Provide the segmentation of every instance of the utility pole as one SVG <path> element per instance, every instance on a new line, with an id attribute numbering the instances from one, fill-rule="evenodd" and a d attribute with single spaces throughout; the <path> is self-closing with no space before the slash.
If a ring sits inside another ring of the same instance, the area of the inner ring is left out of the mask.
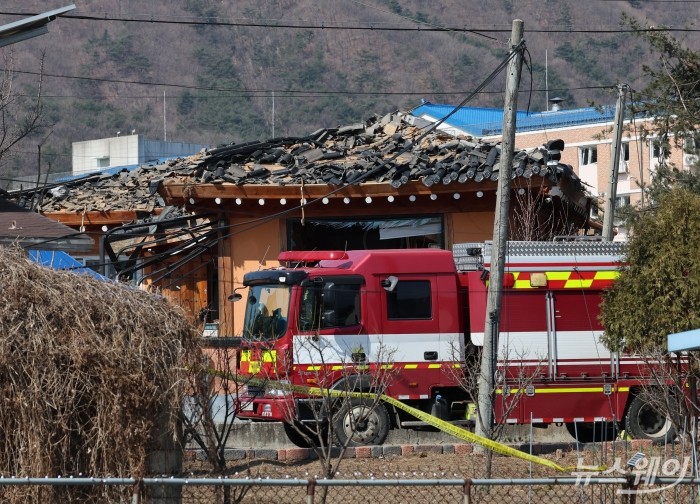
<path id="1" fill-rule="evenodd" d="M 614 215 L 616 207 L 616 197 L 620 158 L 620 154 L 626 95 L 628 86 L 625 84 L 618 84 L 618 97 L 616 105 L 615 116 L 612 137 L 610 170 L 608 186 L 608 190 L 606 195 L 607 199 L 605 205 L 602 236 L 604 240 L 613 241 L 613 229 Z"/>
<path id="2" fill-rule="evenodd" d="M 166 118 L 166 93 L 167 92 L 163 91 L 163 122 L 164 138 L 164 142 L 168 141 L 167 140 L 167 132 L 166 125 L 167 127 Z"/>
<path id="3" fill-rule="evenodd" d="M 41 198 L 43 197 L 44 191 L 39 191 L 41 184 L 41 149 L 42 145 L 46 142 L 53 132 L 53 128 L 46 136 L 37 146 L 37 179 L 36 188 L 37 192 L 32 196 L 32 204 L 31 210 L 33 211 L 39 207 Z M 48 172 L 46 176 L 48 179 Z"/>
<path id="4" fill-rule="evenodd" d="M 475 428 L 477 434 L 490 438 L 493 424 L 493 400 L 498 339 L 505 256 L 507 245 L 510 190 L 514 152 L 517 102 L 523 56 L 521 45 L 523 34 L 523 21 L 516 18 L 513 22 L 510 42 L 512 55 L 507 68 L 507 78 L 505 96 L 503 123 L 503 134 L 500 159 L 499 178 L 494 226 L 484 334 L 478 389 L 478 417 Z"/>
<path id="5" fill-rule="evenodd" d="M 546 111 L 549 111 L 549 102 L 548 81 L 548 53 L 546 49 L 545 51 L 545 91 L 546 95 L 545 97 Z"/>

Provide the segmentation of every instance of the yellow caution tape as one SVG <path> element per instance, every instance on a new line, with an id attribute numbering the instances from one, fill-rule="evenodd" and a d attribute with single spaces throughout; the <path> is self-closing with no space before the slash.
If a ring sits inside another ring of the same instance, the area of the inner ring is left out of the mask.
<path id="1" fill-rule="evenodd" d="M 467 442 L 479 445 L 498 454 L 517 458 L 563 472 L 582 471 L 604 471 L 607 466 L 562 466 L 550 460 L 529 454 L 498 442 L 476 434 L 468 430 L 438 418 L 423 411 L 409 406 L 389 396 L 383 394 L 378 397 L 385 402 L 440 430 L 445 433 Z M 336 397 L 348 397 L 374 399 L 376 394 L 371 393 L 321 389 L 317 387 L 308 387 L 246 377 L 244 384 L 253 384 L 262 386 L 274 383 L 276 388 L 310 395 Z M 235 381 L 243 380 L 242 375 L 228 377 Z M 210 370 L 213 374 L 221 376 L 221 372 Z"/>
<path id="2" fill-rule="evenodd" d="M 561 466 L 550 460 L 529 454 L 495 441 L 478 435 L 468 430 L 455 425 L 412 407 L 408 406 L 397 400 L 388 396 L 382 395 L 381 399 L 397 408 L 402 410 L 410 414 L 416 418 L 442 431 L 459 439 L 479 445 L 494 452 L 502 455 L 514 457 L 551 468 L 558 471 L 569 472 L 576 470 L 587 470 L 598 471 L 603 470 L 599 467 L 567 467 Z"/>

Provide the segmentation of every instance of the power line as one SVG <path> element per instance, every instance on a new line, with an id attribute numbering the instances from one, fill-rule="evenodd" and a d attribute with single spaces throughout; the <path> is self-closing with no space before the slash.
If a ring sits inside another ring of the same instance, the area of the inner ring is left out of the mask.
<path id="1" fill-rule="evenodd" d="M 274 22 L 252 22 L 218 21 L 210 19 L 206 21 L 190 21 L 149 18 L 140 19 L 136 18 L 127 18 L 104 16 L 75 15 L 69 16 L 63 15 L 61 19 L 68 19 L 98 21 L 112 21 L 128 23 L 139 23 L 196 26 L 229 27 L 272 28 L 285 29 L 304 29 L 362 31 L 435 32 L 448 32 L 471 33 L 491 39 L 495 39 L 482 34 L 475 30 L 464 27 L 456 28 L 433 26 L 402 27 L 396 26 L 385 26 L 381 23 L 371 23 L 367 26 L 358 25 L 354 26 L 337 24 L 297 24 Z M 37 14 L 12 12 L 0 12 L 0 15 L 25 16 L 32 16 Z M 495 30 L 500 32 L 505 30 Z"/>
<path id="2" fill-rule="evenodd" d="M 363 7 L 373 9 L 383 13 L 393 15 L 403 19 L 407 20 L 413 23 L 417 23 L 421 26 L 427 26 L 435 29 L 444 27 L 418 19 L 409 17 L 404 15 L 399 12 L 394 12 L 379 8 L 377 6 L 365 3 L 358 0 L 350 0 L 354 3 Z M 498 40 L 478 32 L 473 31 L 473 34 L 477 35 L 493 40 Z"/>
<path id="3" fill-rule="evenodd" d="M 483 28 L 424 26 L 420 25 L 415 27 L 385 26 L 381 23 L 370 23 L 369 26 L 338 24 L 299 24 L 260 22 L 206 21 L 190 21 L 147 18 L 142 19 L 105 16 L 65 15 L 61 19 L 87 20 L 92 21 L 134 23 L 198 26 L 227 27 L 240 27 L 280 29 L 361 31 L 418 32 L 469 33 L 485 37 L 487 33 L 510 33 L 510 28 Z M 650 27 L 639 29 L 541 29 L 528 29 L 527 33 L 561 34 L 576 33 L 599 34 L 614 34 L 660 32 L 684 32 L 689 33 L 700 32 L 700 28 L 660 27 Z M 30 13 L 0 12 L 0 15 L 23 16 L 31 16 L 36 14 Z M 700 0 L 664 0 L 670 2 L 700 3 Z M 655 0 L 661 4 L 663 0 Z"/>
<path id="4" fill-rule="evenodd" d="M 262 91 L 257 94 L 242 92 L 234 94 L 201 95 L 197 94 L 191 97 L 198 99 L 236 98 L 243 97 L 271 98 L 273 93 L 275 98 L 297 98 L 301 97 L 316 98 L 331 95 L 354 95 L 358 93 L 350 91 L 320 91 L 324 94 L 316 94 L 312 91 L 301 94 L 288 93 L 280 95 L 274 90 Z M 162 99 L 162 95 L 103 95 L 96 97 L 73 95 L 56 95 L 42 94 L 42 98 L 87 100 L 102 99 L 116 100 L 121 99 Z M 430 96 L 446 96 L 463 95 L 466 91 L 456 91 L 388 92 L 366 92 L 362 94 L 375 96 L 394 95 L 419 96 L 423 97 Z M 557 92 L 610 89 L 616 88 L 614 84 L 607 85 L 585 86 L 552 88 L 547 89 L 551 92 Z M 482 95 L 502 94 L 502 90 L 491 91 L 485 90 L 478 93 Z M 541 88 L 533 88 L 531 92 L 544 92 L 548 90 Z M 37 95 L 25 94 L 17 94 L 18 97 L 32 97 Z M 530 90 L 524 91 L 518 93 L 530 93 Z"/>
<path id="5" fill-rule="evenodd" d="M 434 95 L 438 96 L 455 95 L 464 95 L 465 90 L 443 91 L 376 91 L 304 90 L 219 88 L 184 84 L 139 81 L 133 80 L 90 77 L 46 73 L 13 69 L 12 72 L 23 74 L 47 77 L 79 80 L 136 85 L 188 89 L 202 91 L 211 91 L 235 93 L 231 95 L 216 95 L 217 98 L 229 96 L 236 97 L 270 97 L 271 93 L 275 93 L 275 98 L 282 97 L 319 97 L 331 95 L 370 96 L 419 96 Z M 571 88 L 549 88 L 552 91 L 606 89 L 616 87 L 612 85 L 582 86 Z M 503 91 L 480 91 L 481 94 L 499 94 Z M 83 98 L 70 95 L 54 95 L 58 98 Z M 195 95 L 194 98 L 214 98 L 210 95 Z M 160 98 L 160 96 L 139 96 L 142 98 Z M 532 91 L 544 91 L 544 89 L 536 89 Z M 120 95 L 113 98 L 126 97 Z M 127 98 L 139 98 L 131 96 Z"/>
<path id="6" fill-rule="evenodd" d="M 224 88 L 182 84 L 177 84 L 161 82 L 152 82 L 132 80 L 77 76 L 73 75 L 66 75 L 17 70 L 15 69 L 11 72 L 47 77 L 111 83 L 131 84 L 136 85 L 167 87 L 205 91 L 215 91 L 244 93 L 246 96 L 258 94 L 275 92 L 275 96 L 284 96 L 288 94 L 294 96 L 347 94 L 350 95 L 419 95 L 424 93 L 403 91 L 399 92 L 381 92 L 343 91 L 326 91 L 318 90 L 310 91 L 300 90 L 268 89 Z M 442 93 L 445 94 L 463 94 L 463 91 L 456 91 L 453 93 Z"/>

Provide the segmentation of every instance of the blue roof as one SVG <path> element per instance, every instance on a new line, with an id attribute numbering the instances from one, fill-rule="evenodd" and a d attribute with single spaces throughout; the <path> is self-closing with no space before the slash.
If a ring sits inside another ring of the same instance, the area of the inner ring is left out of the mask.
<path id="1" fill-rule="evenodd" d="M 101 280 L 109 281 L 109 278 L 103 276 L 91 269 L 85 266 L 67 253 L 60 251 L 34 250 L 28 250 L 29 258 L 38 264 L 54 269 L 71 271 L 77 274 L 87 274 Z"/>
<path id="2" fill-rule="evenodd" d="M 520 132 L 588 124 L 593 124 L 612 121 L 614 117 L 614 107 L 607 106 L 599 108 L 591 107 L 575 109 L 529 113 L 522 111 L 516 111 L 516 132 Z M 452 126 L 475 136 L 485 136 L 496 135 L 502 133 L 503 109 L 489 108 L 461 107 L 443 123 Z M 415 116 L 429 116 L 437 120 L 442 119 L 455 109 L 454 105 L 442 104 L 434 104 L 427 102 L 415 108 L 410 112 Z"/>
<path id="3" fill-rule="evenodd" d="M 591 107 L 553 111 L 549 111 L 533 113 L 517 119 L 516 132 L 520 132 L 554 128 L 610 122 L 614 119 L 615 109 L 613 106 L 605 106 L 599 108 Z M 500 125 L 495 133 L 500 133 L 502 129 Z"/>

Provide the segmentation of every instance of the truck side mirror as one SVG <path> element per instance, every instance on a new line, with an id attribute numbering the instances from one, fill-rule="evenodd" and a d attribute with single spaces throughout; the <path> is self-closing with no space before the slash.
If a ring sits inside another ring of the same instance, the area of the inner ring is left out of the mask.
<path id="1" fill-rule="evenodd" d="M 390 276 L 385 279 L 381 280 L 380 284 L 385 290 L 389 292 L 393 292 L 399 280 L 398 278 L 392 275 L 393 276 Z"/>
<path id="2" fill-rule="evenodd" d="M 243 289 L 247 287 L 239 287 L 235 289 L 233 293 L 227 297 L 227 300 L 231 302 L 236 302 L 241 300 L 243 295 L 238 292 L 241 289 Z"/>

